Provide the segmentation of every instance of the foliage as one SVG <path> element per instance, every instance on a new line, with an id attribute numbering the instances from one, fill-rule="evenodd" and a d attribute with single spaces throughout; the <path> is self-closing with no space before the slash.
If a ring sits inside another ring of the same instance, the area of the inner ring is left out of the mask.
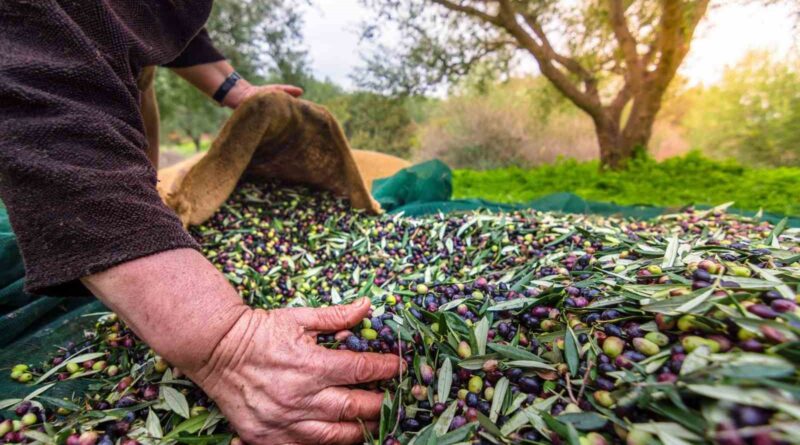
<path id="1" fill-rule="evenodd" d="M 342 123 L 344 130 L 354 148 L 383 152 L 406 158 L 410 155 L 413 132 L 412 120 L 403 98 L 393 98 L 369 92 L 356 92 L 347 97 L 347 111 L 348 117 Z"/>
<path id="2" fill-rule="evenodd" d="M 734 156 L 747 164 L 768 165 L 800 165 L 800 57 L 780 61 L 766 52 L 752 52 L 734 66 L 726 69 L 719 83 L 704 89 L 700 88 L 686 93 L 692 102 L 682 123 L 687 129 L 687 134 L 694 147 L 708 147 L 709 153 L 719 156 Z"/>
<path id="3" fill-rule="evenodd" d="M 598 137 L 601 161 L 604 167 L 619 168 L 644 148 L 650 140 L 654 123 L 666 90 L 689 49 L 695 28 L 706 12 L 710 0 L 654 1 L 593 0 L 579 3 L 538 0 L 364 0 L 365 4 L 377 10 L 377 23 L 388 22 L 397 26 L 404 37 L 394 53 L 381 46 L 367 61 L 364 75 L 359 77 L 363 85 L 380 90 L 401 91 L 425 90 L 442 83 L 459 79 L 477 67 L 502 76 L 510 75 L 510 66 L 515 56 L 535 61 L 542 75 L 562 94 L 591 117 Z M 370 38 L 378 33 L 379 25 L 370 24 L 364 34 Z"/>
<path id="4" fill-rule="evenodd" d="M 160 68 L 156 77 L 156 90 L 160 110 L 162 127 L 162 137 L 167 136 L 180 139 L 185 137 L 190 139 L 194 145 L 196 151 L 201 151 L 203 134 L 214 134 L 230 113 L 227 109 L 218 106 L 191 85 L 173 73 Z"/>
<path id="5" fill-rule="evenodd" d="M 598 153 L 597 140 L 593 132 L 591 120 L 565 99 L 543 77 L 527 77 L 493 84 L 489 87 L 474 85 L 465 88 L 462 94 L 451 96 L 434 107 L 427 121 L 419 126 L 420 147 L 415 157 L 422 160 L 433 158 L 441 159 L 454 168 L 470 168 L 481 169 L 505 167 L 510 165 L 531 166 L 554 161 L 560 156 L 585 160 L 595 159 Z"/>
<path id="6" fill-rule="evenodd" d="M 415 135 L 415 119 L 425 115 L 423 111 L 429 101 L 423 98 L 405 97 L 395 97 L 364 91 L 347 92 L 337 85 L 328 80 L 323 81 L 310 77 L 306 81 L 304 99 L 324 105 L 339 121 L 353 148 L 382 152 L 405 158 L 410 157 Z"/>
<path id="7" fill-rule="evenodd" d="M 298 6 L 308 1 L 270 0 L 251 1 L 245 0 L 216 0 L 214 4 L 214 9 L 206 27 L 217 48 L 221 50 L 242 75 L 259 81 L 268 76 L 277 77 L 280 81 L 301 85 L 308 70 L 306 52 L 302 49 L 302 15 Z"/>
<path id="8" fill-rule="evenodd" d="M 800 201 L 797 194 L 800 189 L 800 168 L 793 167 L 767 168 L 746 167 L 735 161 L 712 161 L 693 151 L 684 157 L 672 158 L 660 163 L 648 159 L 633 161 L 626 171 L 599 173 L 597 162 L 579 162 L 568 160 L 532 169 L 510 168 L 484 171 L 456 170 L 454 176 L 454 190 L 456 197 L 477 197 L 500 202 L 525 202 L 550 193 L 568 191 L 590 200 L 611 201 L 621 204 L 645 204 L 676 207 L 691 204 L 719 204 L 733 200 L 739 209 L 761 210 L 800 216 Z"/>

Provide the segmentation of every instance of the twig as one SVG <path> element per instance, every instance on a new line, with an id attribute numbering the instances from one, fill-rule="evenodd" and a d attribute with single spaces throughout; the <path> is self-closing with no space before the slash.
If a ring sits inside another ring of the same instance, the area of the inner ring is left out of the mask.
<path id="1" fill-rule="evenodd" d="M 402 338 L 398 332 L 397 340 L 398 342 L 398 346 L 397 350 L 398 352 L 398 356 L 401 361 L 401 369 L 403 365 L 404 359 L 402 353 Z M 402 410 L 398 409 L 396 422 L 392 431 L 390 434 L 391 436 L 395 436 L 398 426 L 400 425 Z"/>
<path id="2" fill-rule="evenodd" d="M 567 372 L 565 380 L 566 382 L 566 387 L 569 397 L 571 401 L 572 402 L 576 404 L 578 403 L 573 394 L 572 389 L 571 381 L 569 372 L 568 374 Z"/>
<path id="3" fill-rule="evenodd" d="M 585 372 L 582 380 L 582 384 L 576 399 L 572 390 L 572 385 L 569 372 L 567 373 L 565 378 L 567 391 L 570 399 L 573 403 L 577 405 L 583 396 L 589 377 L 591 370 L 593 366 L 593 361 L 589 360 L 587 364 L 587 368 Z"/>
<path id="4" fill-rule="evenodd" d="M 591 359 L 587 363 L 587 368 L 584 374 L 582 385 L 578 395 L 578 400 L 582 399 L 586 387 L 590 376 L 590 373 L 593 367 L 594 363 Z"/>

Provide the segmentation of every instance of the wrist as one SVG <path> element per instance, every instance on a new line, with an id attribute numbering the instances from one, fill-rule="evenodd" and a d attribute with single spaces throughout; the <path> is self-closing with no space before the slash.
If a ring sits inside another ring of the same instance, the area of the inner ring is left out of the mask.
<path id="1" fill-rule="evenodd" d="M 221 105 L 232 109 L 235 109 L 248 97 L 253 86 L 245 79 L 243 78 L 238 80 L 231 90 L 227 94 L 221 103 Z"/>
<path id="2" fill-rule="evenodd" d="M 181 368 L 190 378 L 210 395 L 214 394 L 214 387 L 220 380 L 220 376 L 227 371 L 232 371 L 238 363 L 248 352 L 253 343 L 253 338 L 263 322 L 263 317 L 259 316 L 258 311 L 245 306 L 245 309 L 235 315 L 227 330 L 211 348 L 207 348 L 208 354 L 203 354 L 204 359 L 185 369 Z"/>
<path id="3" fill-rule="evenodd" d="M 218 313 L 213 322 L 185 323 L 183 334 L 161 339 L 159 346 L 152 348 L 169 362 L 179 368 L 193 379 L 204 376 L 204 370 L 213 368 L 213 364 L 219 361 L 216 357 L 220 356 L 220 350 L 225 349 L 225 345 L 229 344 L 231 337 L 236 336 L 244 320 L 248 319 L 253 310 L 244 304 L 238 304 L 233 306 L 212 308 Z"/>

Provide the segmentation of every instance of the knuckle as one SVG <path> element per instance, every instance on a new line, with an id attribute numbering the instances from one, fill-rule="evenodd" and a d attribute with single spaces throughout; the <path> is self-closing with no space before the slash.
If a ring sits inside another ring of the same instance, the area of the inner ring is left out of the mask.
<path id="1" fill-rule="evenodd" d="M 332 319 L 331 321 L 335 323 L 336 325 L 341 326 L 349 326 L 349 314 L 347 308 L 344 306 L 336 306 L 331 315 Z"/>
<path id="2" fill-rule="evenodd" d="M 361 354 L 357 356 L 355 364 L 355 376 L 357 380 L 364 381 L 368 381 L 374 377 L 375 373 L 375 367 L 372 361 L 368 359 L 366 355 Z"/>
<path id="3" fill-rule="evenodd" d="M 359 406 L 359 402 L 352 394 L 346 396 L 342 404 L 338 421 L 354 419 L 358 416 L 360 411 Z"/>
<path id="4" fill-rule="evenodd" d="M 319 442 L 322 444 L 333 444 L 338 443 L 341 441 L 343 434 L 343 428 L 341 424 L 335 424 L 325 427 L 319 429 L 318 436 Z"/>

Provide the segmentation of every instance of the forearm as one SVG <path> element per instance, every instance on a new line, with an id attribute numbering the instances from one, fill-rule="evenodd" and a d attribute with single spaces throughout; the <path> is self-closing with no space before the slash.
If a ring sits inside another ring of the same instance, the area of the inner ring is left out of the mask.
<path id="1" fill-rule="evenodd" d="M 197 251 L 190 249 L 175 249 L 127 262 L 102 272 L 81 279 L 88 289 L 127 323 L 136 334 L 173 365 L 185 370 L 197 369 L 205 364 L 215 347 L 248 308 L 222 275 Z"/>
<path id="2" fill-rule="evenodd" d="M 175 73 L 186 80 L 207 96 L 211 97 L 230 74 L 235 71 L 234 67 L 226 60 L 181 68 L 171 68 Z M 253 86 L 245 79 L 240 79 L 223 100 L 222 105 L 232 108 L 236 108 L 243 99 L 246 91 Z"/>

